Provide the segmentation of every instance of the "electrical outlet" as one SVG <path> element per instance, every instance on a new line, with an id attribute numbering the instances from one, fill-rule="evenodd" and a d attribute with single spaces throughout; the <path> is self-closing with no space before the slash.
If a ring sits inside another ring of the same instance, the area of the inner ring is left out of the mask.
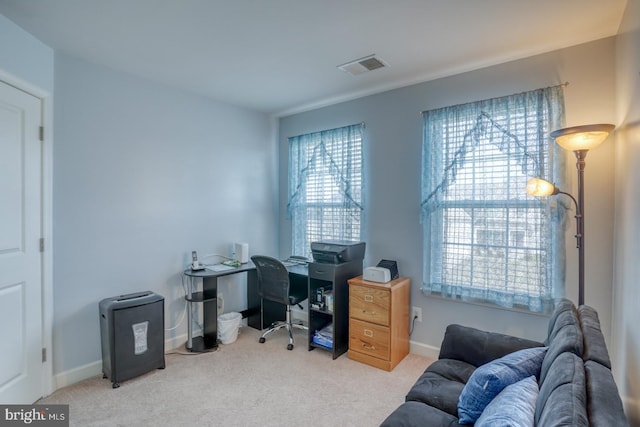
<path id="1" fill-rule="evenodd" d="M 414 318 L 417 322 L 422 322 L 422 308 L 414 306 L 412 308 L 411 314 L 411 318 L 412 322 Z"/>

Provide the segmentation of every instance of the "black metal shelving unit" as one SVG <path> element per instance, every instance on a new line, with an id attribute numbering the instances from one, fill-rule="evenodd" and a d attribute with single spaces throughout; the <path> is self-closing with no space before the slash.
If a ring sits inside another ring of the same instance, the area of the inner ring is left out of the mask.
<path id="1" fill-rule="evenodd" d="M 348 350 L 349 330 L 348 314 L 349 294 L 348 280 L 362 274 L 362 260 L 360 260 L 334 264 L 313 262 L 309 264 L 308 272 L 309 276 L 308 284 L 309 299 L 308 320 L 309 330 L 308 343 L 310 351 L 316 348 L 331 352 L 334 360 Z M 331 289 L 333 293 L 333 311 L 329 311 L 325 308 L 312 308 L 313 298 L 319 288 Z M 320 330 L 330 323 L 333 323 L 332 349 L 312 341 L 316 332 Z"/>

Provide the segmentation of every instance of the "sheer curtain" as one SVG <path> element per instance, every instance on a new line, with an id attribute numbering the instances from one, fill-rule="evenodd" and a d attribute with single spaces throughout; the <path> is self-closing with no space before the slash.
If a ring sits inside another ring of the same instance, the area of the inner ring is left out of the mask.
<path id="1" fill-rule="evenodd" d="M 292 253 L 298 255 L 310 256 L 310 242 L 318 240 L 360 240 L 362 224 L 363 200 L 363 160 L 362 137 L 364 124 L 353 125 L 289 138 L 289 199 L 287 209 L 288 218 L 293 222 L 292 239 Z"/>
<path id="2" fill-rule="evenodd" d="M 564 187 L 564 154 L 549 136 L 550 132 L 564 125 L 564 105 L 562 85 L 504 97 L 438 109 L 424 112 L 421 217 L 424 232 L 423 293 L 469 301 L 487 302 L 507 307 L 519 307 L 538 312 L 547 312 L 552 308 L 553 300 L 564 294 L 564 234 L 566 202 L 559 198 L 533 198 L 525 194 L 526 181 L 531 177 L 541 177 Z"/>

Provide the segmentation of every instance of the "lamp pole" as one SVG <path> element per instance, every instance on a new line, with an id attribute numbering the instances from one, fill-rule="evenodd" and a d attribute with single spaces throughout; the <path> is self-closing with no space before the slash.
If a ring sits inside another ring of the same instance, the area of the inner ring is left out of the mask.
<path id="1" fill-rule="evenodd" d="M 578 255 L 578 305 L 584 305 L 584 266 L 585 262 L 584 231 L 584 171 L 586 164 L 585 160 L 588 150 L 576 150 L 575 153 L 577 161 L 576 165 L 578 176 L 578 189 L 577 210 L 575 215 L 577 227 L 576 239 L 577 243 Z"/>
<path id="2" fill-rule="evenodd" d="M 564 150 L 575 152 L 578 178 L 578 199 L 574 198 L 571 194 L 561 191 L 553 184 L 543 179 L 537 178 L 532 178 L 528 181 L 526 189 L 528 195 L 540 197 L 562 194 L 569 196 L 573 201 L 576 207 L 576 239 L 578 251 L 578 305 L 584 305 L 584 267 L 585 263 L 584 242 L 584 170 L 586 166 L 585 159 L 589 149 L 596 147 L 606 139 L 615 126 L 610 124 L 597 124 L 571 127 L 554 131 L 550 135 Z"/>
<path id="3" fill-rule="evenodd" d="M 578 301 L 579 305 L 584 305 L 584 287 L 585 283 L 584 272 L 585 259 L 584 222 L 584 171 L 586 164 L 585 159 L 589 149 L 594 148 L 606 140 L 610 132 L 614 130 L 615 126 L 611 124 L 595 124 L 591 125 L 576 126 L 557 130 L 550 134 L 563 149 L 574 152 L 577 160 L 576 165 L 578 176 L 578 199 L 576 203 L 576 215 L 577 231 L 576 235 L 578 252 L 578 284 L 579 288 Z"/>

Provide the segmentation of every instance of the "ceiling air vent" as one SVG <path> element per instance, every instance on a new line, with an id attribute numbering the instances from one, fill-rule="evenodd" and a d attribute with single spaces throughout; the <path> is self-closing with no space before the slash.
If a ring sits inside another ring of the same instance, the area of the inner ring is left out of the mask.
<path id="1" fill-rule="evenodd" d="M 338 66 L 338 68 L 352 75 L 358 75 L 366 72 L 375 70 L 381 68 L 386 67 L 386 64 L 374 54 L 369 56 L 358 59 Z"/>

